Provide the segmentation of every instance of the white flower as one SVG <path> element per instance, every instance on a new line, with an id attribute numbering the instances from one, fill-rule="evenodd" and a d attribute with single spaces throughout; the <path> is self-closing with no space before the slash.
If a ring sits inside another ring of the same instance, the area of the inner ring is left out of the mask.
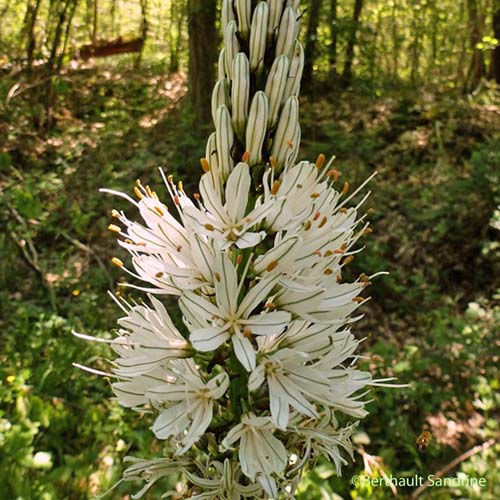
<path id="1" fill-rule="evenodd" d="M 282 442 L 273 435 L 274 426 L 268 417 L 258 417 L 252 413 L 243 416 L 241 423 L 232 428 L 226 436 L 221 445 L 222 450 L 228 450 L 235 442 L 240 441 L 238 456 L 243 474 L 253 481 L 257 479 L 271 496 L 276 496 L 277 489 L 273 474 L 282 474 L 287 464 L 287 451 Z"/>
<path id="2" fill-rule="evenodd" d="M 133 481 L 142 480 L 147 482 L 141 490 L 130 497 L 135 500 L 142 498 L 147 491 L 160 479 L 166 476 L 170 476 L 178 472 L 184 466 L 190 465 L 187 460 L 177 460 L 170 457 L 166 458 L 159 458 L 151 460 L 146 460 L 130 456 L 124 457 L 124 462 L 133 464 L 124 469 L 123 481 Z"/>
<path id="3" fill-rule="evenodd" d="M 341 466 L 347 464 L 346 460 L 342 455 L 343 452 L 353 459 L 352 444 L 350 438 L 356 427 L 356 424 L 349 425 L 341 429 L 333 427 L 326 417 L 323 421 L 317 424 L 311 424 L 295 427 L 294 430 L 300 437 L 300 441 L 305 441 L 306 451 L 299 465 L 303 464 L 310 459 L 311 453 L 315 456 L 322 455 L 329 457 L 335 465 L 337 475 L 341 476 Z"/>
<path id="4" fill-rule="evenodd" d="M 260 361 L 259 365 L 251 374 L 248 385 L 251 391 L 257 391 L 266 380 L 269 392 L 271 417 L 275 427 L 285 430 L 287 426 L 289 417 L 289 405 L 297 411 L 311 418 L 318 418 L 319 416 L 314 405 L 309 400 L 314 402 L 320 399 L 324 399 L 329 390 L 329 380 L 323 376 L 319 370 L 305 364 L 310 359 L 306 354 L 290 349 L 281 349 L 272 354 L 265 357 Z"/>
<path id="5" fill-rule="evenodd" d="M 214 401 L 222 397 L 229 386 L 229 376 L 224 372 L 219 374 L 206 383 L 195 373 L 187 372 L 180 373 L 175 383 L 158 385 L 148 390 L 148 396 L 158 402 L 163 402 L 171 405 L 161 411 L 153 426 L 153 431 L 158 439 L 166 439 L 171 436 L 179 435 L 189 428 L 188 432 L 183 437 L 181 441 L 183 446 L 177 454 L 183 454 L 203 435 L 212 421 Z"/>
<path id="6" fill-rule="evenodd" d="M 203 236 L 194 234 L 171 215 L 167 206 L 160 202 L 158 195 L 149 188 L 137 183 L 135 191 L 139 198 L 138 202 L 119 192 L 108 190 L 102 190 L 125 198 L 138 208 L 145 225 L 129 220 L 123 212 L 113 211 L 113 215 L 124 227 L 110 224 L 109 229 L 119 235 L 118 243 L 131 253 L 135 273 L 124 268 L 132 276 L 150 283 L 155 288 L 147 288 L 129 284 L 128 286 L 149 292 L 179 295 L 186 289 L 195 289 L 211 283 L 212 250 Z M 177 190 L 170 176 L 166 183 L 174 203 L 178 207 L 181 218 L 181 222 L 185 222 L 182 210 L 194 206 L 182 189 L 182 184 Z"/>
<path id="7" fill-rule="evenodd" d="M 212 461 L 205 467 L 201 469 L 201 464 L 197 464 L 203 477 L 197 475 L 186 469 L 182 469 L 190 483 L 202 489 L 202 493 L 189 497 L 190 500 L 210 500 L 215 498 L 232 499 L 238 499 L 241 497 L 262 498 L 262 490 L 259 484 L 241 485 L 239 481 L 241 469 L 238 465 L 226 458 L 223 463 L 216 461 Z"/>
<path id="8" fill-rule="evenodd" d="M 202 352 L 213 351 L 223 344 L 226 340 L 231 339 L 235 354 L 247 371 L 254 370 L 256 361 L 255 350 L 251 341 L 252 335 L 275 335 L 281 333 L 286 327 L 290 319 L 290 314 L 285 311 L 264 312 L 252 315 L 253 311 L 258 307 L 269 294 L 278 281 L 278 275 L 271 275 L 263 278 L 249 290 L 238 305 L 238 299 L 240 288 L 238 284 L 237 272 L 226 253 L 221 252 L 217 255 L 214 267 L 215 271 L 215 296 L 216 304 L 204 297 L 191 292 L 186 292 L 181 298 L 179 303 L 186 317 L 192 320 L 190 326 L 191 331 L 190 340 L 195 349 Z"/>
<path id="9" fill-rule="evenodd" d="M 204 174 L 200 182 L 200 192 L 203 199 L 204 205 L 199 208 L 192 206 L 185 208 L 184 212 L 190 223 L 196 230 L 207 236 L 214 238 L 219 242 L 223 250 L 234 244 L 239 248 L 246 248 L 256 246 L 266 235 L 265 231 L 255 232 L 251 231 L 266 215 L 271 207 L 270 203 L 261 205 L 246 213 L 249 197 L 249 192 L 251 185 L 251 178 L 248 163 L 240 162 L 234 168 L 228 178 L 225 191 L 225 203 L 223 204 L 220 196 L 215 188 L 210 173 Z"/>
<path id="10" fill-rule="evenodd" d="M 118 324 L 123 328 L 119 329 L 119 337 L 112 342 L 113 348 L 120 356 L 115 362 L 117 366 L 116 373 L 122 376 L 129 377 L 145 374 L 157 368 L 168 359 L 175 359 L 189 357 L 192 351 L 188 343 L 174 325 L 166 309 L 158 299 L 150 297 L 153 308 L 143 305 L 137 305 L 129 308 L 127 315 L 119 319 Z"/>

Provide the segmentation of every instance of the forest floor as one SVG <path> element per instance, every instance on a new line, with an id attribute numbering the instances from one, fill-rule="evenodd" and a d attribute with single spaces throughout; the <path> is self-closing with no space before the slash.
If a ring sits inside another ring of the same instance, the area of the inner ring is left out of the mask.
<path id="1" fill-rule="evenodd" d="M 303 156 L 314 160 L 318 153 L 336 154 L 341 186 L 346 179 L 355 188 L 375 169 L 380 173 L 371 183 L 372 235 L 365 237 L 366 248 L 352 263 L 352 274 L 390 271 L 374 283 L 371 300 L 364 308 L 365 318 L 355 327 L 371 370 L 380 376 L 395 376 L 409 388 L 376 390 L 369 415 L 361 424 L 356 463 L 346 468 L 343 479 L 335 477 L 333 466 L 323 461 L 302 483 L 299 498 L 330 498 L 334 490 L 344 498 L 386 498 L 388 490 L 371 488 L 367 483 L 353 487 L 347 479 L 363 470 L 363 448 L 382 459 L 374 467 L 374 474 L 388 473 L 396 477 L 434 474 L 474 445 L 498 441 L 447 473 L 487 478 L 487 488 L 427 488 L 422 498 L 469 497 L 500 498 L 500 382 L 498 333 L 500 329 L 500 241 L 491 221 L 500 202 L 500 102 L 494 90 L 486 88 L 469 98 L 398 88 L 376 94 L 360 84 L 347 92 L 321 89 L 302 99 Z M 126 452 L 147 456 L 160 446 L 142 431 L 149 425 L 110 401 L 108 383 L 79 372 L 70 365 L 74 362 L 99 366 L 98 356 L 108 357 L 104 348 L 86 345 L 70 335 L 72 330 L 96 333 L 110 331 L 118 314 L 105 292 L 114 288 L 120 274 L 108 264 L 118 248 L 107 229 L 111 207 L 129 209 L 124 202 L 97 192 L 102 186 L 131 193 L 135 179 L 160 187 L 159 165 L 183 180 L 187 192 L 195 189 L 208 130 L 192 130 L 184 76 L 99 67 L 70 72 L 56 82 L 58 101 L 54 109 L 55 125 L 48 133 L 37 130 L 42 110 L 32 103 L 29 89 L 7 100 L 13 81 L 0 80 L 0 213 L 0 319 L 0 446 L 0 482 L 7 485 L 8 498 L 84 499 L 120 476 L 121 460 Z M 420 453 L 414 442 L 426 424 L 434 437 L 428 449 Z M 48 452 L 50 460 L 44 462 L 36 452 Z M 402 488 L 399 495 L 410 495 L 413 488 Z"/>

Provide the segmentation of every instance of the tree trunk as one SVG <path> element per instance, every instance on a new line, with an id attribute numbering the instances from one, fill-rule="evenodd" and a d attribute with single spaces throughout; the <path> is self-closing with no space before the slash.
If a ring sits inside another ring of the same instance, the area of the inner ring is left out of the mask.
<path id="1" fill-rule="evenodd" d="M 42 0 L 35 0 L 35 2 L 33 5 L 30 0 L 28 3 L 27 11 L 25 19 L 26 25 L 25 24 L 26 36 L 26 45 L 27 67 L 29 72 L 31 72 L 33 61 L 34 52 L 36 47 L 35 26 L 39 9 Z"/>
<path id="2" fill-rule="evenodd" d="M 304 47 L 305 60 L 302 80 L 305 86 L 311 86 L 313 69 L 317 45 L 317 32 L 319 23 L 321 0 L 311 0 L 309 6 L 309 15 L 305 40 L 305 49 Z"/>
<path id="3" fill-rule="evenodd" d="M 329 64 L 331 76 L 336 76 L 337 72 L 336 68 L 337 58 L 337 0 L 330 0 L 330 34 L 329 57 Z"/>
<path id="4" fill-rule="evenodd" d="M 194 113 L 194 119 L 197 126 L 207 125 L 211 118 L 211 108 L 209 91 L 213 86 L 215 78 L 215 65 L 217 46 L 217 37 L 215 24 L 217 0 L 188 0 L 189 62 L 189 93 Z"/>
<path id="5" fill-rule="evenodd" d="M 349 36 L 347 43 L 345 56 L 345 60 L 342 77 L 342 82 L 344 86 L 348 86 L 352 79 L 352 66 L 354 55 L 354 50 L 356 42 L 356 35 L 358 30 L 359 20 L 363 4 L 363 0 L 355 0 L 353 14 Z"/>
<path id="6" fill-rule="evenodd" d="M 477 48 L 477 44 L 481 42 L 481 23 L 480 14 L 478 9 L 477 0 L 467 0 L 467 6 L 469 17 L 469 40 L 472 51 L 472 57 L 468 72 L 465 90 L 468 91 L 474 90 L 478 86 L 481 79 L 485 74 L 485 67 L 483 53 L 480 49 Z"/>
<path id="7" fill-rule="evenodd" d="M 497 41 L 496 45 L 492 51 L 491 57 L 490 70 L 491 77 L 496 81 L 496 83 L 500 84 L 500 0 L 493 0 L 493 31 L 494 37 Z"/>

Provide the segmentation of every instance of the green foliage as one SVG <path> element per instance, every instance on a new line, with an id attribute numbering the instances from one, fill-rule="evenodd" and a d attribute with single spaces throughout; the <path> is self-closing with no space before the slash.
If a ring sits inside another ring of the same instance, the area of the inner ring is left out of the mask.
<path id="1" fill-rule="evenodd" d="M 161 454 L 161 446 L 147 430 L 151 422 L 119 407 L 110 397 L 109 381 L 75 369 L 73 361 L 107 371 L 108 348 L 100 344 L 89 344 L 70 335 L 74 329 L 110 339 L 118 312 L 105 293 L 114 288 L 119 275 L 107 262 L 118 251 L 106 229 L 111 208 L 127 208 L 123 201 L 97 192 L 103 186 L 131 192 L 136 177 L 162 191 L 157 166 L 162 165 L 192 191 L 200 173 L 198 158 L 203 155 L 204 130 L 191 130 L 191 116 L 184 99 L 185 82 L 164 78 L 149 68 L 133 73 L 124 66 L 79 71 L 67 77 L 59 95 L 55 128 L 43 134 L 35 133 L 37 109 L 32 108 L 28 92 L 13 98 L 0 112 L 3 133 L 0 142 L 0 374 L 0 499 L 85 499 L 111 486 L 121 476 L 123 456 L 131 453 L 145 457 Z M 373 195 L 365 205 L 376 208 L 370 218 L 374 233 L 360 240 L 368 246 L 350 265 L 353 276 L 389 269 L 390 276 L 376 278 L 365 318 L 357 325 L 368 367 L 380 376 L 396 376 L 408 389 L 376 389 L 369 416 L 358 430 L 368 435 L 357 445 L 382 459 L 385 473 L 401 478 L 434 473 L 465 451 L 499 434 L 499 379 L 497 345 L 500 320 L 499 295 L 499 232 L 493 228 L 495 208 L 500 204 L 498 188 L 500 138 L 496 129 L 497 97 L 488 89 L 465 101 L 445 92 L 430 96 L 399 89 L 397 93 L 382 89 L 377 97 L 356 84 L 354 89 L 331 100 L 304 101 L 302 121 L 306 155 L 335 152 L 335 166 L 341 173 L 339 185 L 348 180 L 354 189 L 375 167 L 379 172 L 372 185 Z M 325 459 L 304 477 L 299 489 L 299 499 L 342 498 L 389 498 L 390 490 L 362 483 L 355 488 L 350 478 L 365 468 L 358 452 L 355 463 L 345 468 L 340 479 Z M 499 498 L 499 444 L 471 457 L 446 475 L 486 476 L 486 489 L 428 488 L 421 498 Z M 434 436 L 426 452 L 419 452 L 414 442 L 428 421 Z M 123 498 L 131 485 L 120 485 L 108 498 Z M 155 487 L 149 498 L 159 498 L 172 484 Z M 0 82 L 1 103 L 14 83 Z M 400 488 L 401 496 L 412 490 Z"/>

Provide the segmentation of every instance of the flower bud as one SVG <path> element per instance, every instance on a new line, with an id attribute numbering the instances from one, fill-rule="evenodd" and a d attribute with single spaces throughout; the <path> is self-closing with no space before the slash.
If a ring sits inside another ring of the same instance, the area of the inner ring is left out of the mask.
<path id="1" fill-rule="evenodd" d="M 230 81 L 232 78 L 232 68 L 233 60 L 237 53 L 240 51 L 239 44 L 236 34 L 237 30 L 237 26 L 236 21 L 229 22 L 225 32 L 225 54 L 224 58 L 225 64 L 224 64 L 227 77 Z"/>
<path id="2" fill-rule="evenodd" d="M 250 67 L 252 71 L 258 70 L 260 71 L 263 67 L 266 43 L 266 39 L 268 19 L 269 10 L 267 2 L 262 1 L 257 6 L 254 12 L 252 20 L 249 46 L 250 54 Z"/>
<path id="3" fill-rule="evenodd" d="M 217 110 L 219 106 L 224 105 L 229 108 L 230 104 L 228 84 L 227 80 L 224 78 L 216 82 L 212 94 L 211 105 L 211 109 L 212 117 L 215 124 L 216 120 L 216 116 Z"/>
<path id="4" fill-rule="evenodd" d="M 268 26 L 268 36 L 273 36 L 277 30 L 279 25 L 283 8 L 283 0 L 268 0 L 269 11 Z"/>
<path id="5" fill-rule="evenodd" d="M 298 28 L 298 23 L 296 19 L 297 14 L 293 7 L 287 7 L 284 12 L 280 24 L 276 44 L 276 57 L 282 54 L 289 56 L 296 40 Z"/>
<path id="6" fill-rule="evenodd" d="M 234 164 L 231 155 L 231 150 L 234 139 L 234 135 L 231 122 L 231 117 L 227 107 L 223 105 L 218 108 L 216 116 L 216 144 L 218 165 L 222 179 L 226 179 L 231 171 Z"/>
<path id="7" fill-rule="evenodd" d="M 282 55 L 275 59 L 268 76 L 265 89 L 265 92 L 269 102 L 269 110 L 268 125 L 271 129 L 276 124 L 285 89 L 287 83 L 289 67 L 289 60 L 287 56 Z"/>
<path id="8" fill-rule="evenodd" d="M 250 28 L 251 20 L 251 0 L 235 0 L 236 14 L 237 14 L 239 31 L 242 37 L 246 39 L 248 38 Z"/>
<path id="9" fill-rule="evenodd" d="M 225 33 L 227 27 L 230 22 L 235 20 L 235 17 L 232 5 L 232 0 L 223 0 L 221 8 L 221 20 L 222 32 Z"/>
<path id="10" fill-rule="evenodd" d="M 288 98 L 283 107 L 278 123 L 277 129 L 273 141 L 271 154 L 275 159 L 280 169 L 286 164 L 286 161 L 290 154 L 290 149 L 295 150 L 296 145 L 294 141 L 297 137 L 297 130 L 299 114 L 299 103 L 297 98 L 293 96 Z"/>
<path id="11" fill-rule="evenodd" d="M 250 154 L 248 161 L 249 166 L 254 165 L 262 161 L 262 148 L 266 134 L 266 126 L 268 119 L 268 103 L 267 98 L 264 92 L 258 90 L 253 99 L 250 109 L 246 133 L 246 147 Z"/>
<path id="12" fill-rule="evenodd" d="M 232 121 L 236 134 L 241 137 L 245 130 L 245 127 L 248 115 L 248 107 L 250 84 L 250 75 L 249 62 L 247 56 L 241 52 L 236 55 L 233 61 L 233 78 L 231 90 L 232 117 Z"/>
<path id="13" fill-rule="evenodd" d="M 284 93 L 284 100 L 291 96 L 298 96 L 300 89 L 300 84 L 302 76 L 304 65 L 304 50 L 302 45 L 300 42 L 296 41 L 293 55 L 291 61 L 286 85 Z"/>

